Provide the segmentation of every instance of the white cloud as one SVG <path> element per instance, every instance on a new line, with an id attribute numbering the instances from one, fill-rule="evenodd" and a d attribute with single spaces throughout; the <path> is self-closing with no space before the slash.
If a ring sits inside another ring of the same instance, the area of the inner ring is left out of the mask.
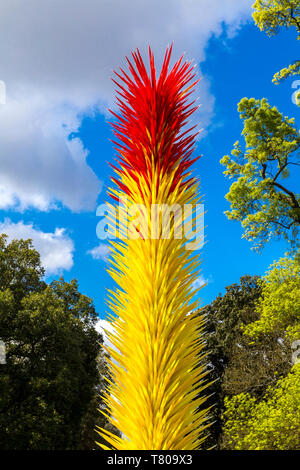
<path id="1" fill-rule="evenodd" d="M 114 333 L 115 331 L 114 327 L 113 327 L 112 323 L 107 320 L 103 319 L 99 319 L 96 324 L 95 327 L 96 330 L 103 335 L 104 342 L 106 346 L 111 346 L 111 344 L 109 340 L 108 339 L 107 334 L 105 331 L 105 330 L 111 333 Z"/>
<path id="2" fill-rule="evenodd" d="M 17 207 L 21 209 L 32 206 L 45 211 L 60 202 L 72 210 L 77 211 L 94 208 L 101 183 L 86 162 L 86 152 L 78 139 L 72 141 L 68 148 L 66 135 L 79 128 L 82 114 L 105 109 L 113 100 L 112 70 L 125 63 L 124 56 L 137 47 L 145 54 L 148 44 L 152 46 L 159 63 L 166 45 L 174 41 L 174 60 L 186 50 L 187 58 L 193 58 L 198 63 L 205 59 L 205 48 L 210 37 L 221 33 L 223 24 L 227 25 L 230 37 L 234 34 L 243 20 L 250 15 L 252 0 L 153 0 L 149 1 L 133 0 L 42 0 L 2 0 L 0 7 L 0 79 L 6 83 L 6 105 L 0 105 L 0 134 L 1 148 L 0 171 L 0 208 Z M 197 117 L 201 127 L 208 127 L 213 113 L 214 99 L 210 94 L 208 81 L 204 79 L 200 83 L 198 93 L 202 106 Z"/>
<path id="3" fill-rule="evenodd" d="M 68 134 L 78 128 L 79 121 L 74 114 L 67 110 L 61 117 L 59 107 L 53 107 L 47 99 L 32 92 L 29 96 L 7 100 L 6 105 L 0 106 L 0 132 L 1 148 L 0 171 L 0 209 L 15 207 L 22 210 L 28 207 L 34 207 L 40 210 L 47 210 L 56 206 L 57 201 L 61 202 L 67 207 L 74 211 L 79 211 L 85 209 L 94 209 L 101 186 L 96 176 L 86 162 L 87 153 L 78 137 L 68 141 Z M 65 120 L 66 127 L 61 126 Z"/>
<path id="4" fill-rule="evenodd" d="M 104 343 L 105 346 L 116 351 L 120 354 L 120 352 L 111 342 L 108 337 L 109 333 L 113 334 L 115 333 L 115 329 L 113 325 L 110 321 L 103 319 L 99 319 L 95 326 L 96 331 L 97 331 L 103 335 L 103 339 Z M 119 364 L 113 358 L 112 360 L 115 364 Z"/>
<path id="5" fill-rule="evenodd" d="M 87 251 L 87 253 L 91 255 L 93 258 L 98 260 L 100 259 L 104 261 L 107 261 L 107 258 L 109 254 L 110 249 L 109 245 L 103 244 L 99 244 L 99 245 L 90 250 Z"/>
<path id="6" fill-rule="evenodd" d="M 16 239 L 26 239 L 31 238 L 34 246 L 40 254 L 41 258 L 41 264 L 46 270 L 46 275 L 56 274 L 64 270 L 69 270 L 73 265 L 73 256 L 74 246 L 73 242 L 65 233 L 65 229 L 61 228 L 56 228 L 54 232 L 45 232 L 33 227 L 33 224 L 25 224 L 22 222 L 14 223 L 8 219 L 4 219 L 6 220 L 0 224 L 0 233 L 5 233 L 8 237 L 9 240 Z"/>
<path id="7" fill-rule="evenodd" d="M 203 275 L 201 275 L 193 282 L 192 287 L 192 289 L 195 290 L 199 289 L 210 282 L 211 282 L 211 279 L 209 278 L 206 279 Z"/>

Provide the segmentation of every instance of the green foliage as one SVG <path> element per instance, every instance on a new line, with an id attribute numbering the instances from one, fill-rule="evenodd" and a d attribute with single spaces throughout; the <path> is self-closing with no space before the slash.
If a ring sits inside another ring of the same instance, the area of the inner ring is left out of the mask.
<path id="1" fill-rule="evenodd" d="M 120 433 L 107 419 L 102 413 L 103 410 L 107 414 L 107 409 L 103 399 L 104 393 L 108 384 L 107 379 L 111 379 L 107 365 L 107 355 L 102 349 L 97 358 L 97 364 L 99 379 L 94 391 L 93 397 L 89 404 L 87 411 L 84 416 L 81 423 L 78 449 L 83 450 L 95 449 L 99 451 L 98 446 L 95 446 L 95 439 L 102 444 L 107 444 L 107 441 L 100 436 L 97 431 L 98 427 L 103 428 L 110 432 L 115 434 L 120 437 Z"/>
<path id="2" fill-rule="evenodd" d="M 259 277 L 243 276 L 240 280 L 240 284 L 234 284 L 227 287 L 224 296 L 219 295 L 211 304 L 201 309 L 201 313 L 205 313 L 207 320 L 206 337 L 208 356 L 210 367 L 209 378 L 215 380 L 210 386 L 207 393 L 211 394 L 209 404 L 213 406 L 211 414 L 212 425 L 209 429 L 208 439 L 204 442 L 204 448 L 223 448 L 223 422 L 221 418 L 224 408 L 224 398 L 230 399 L 238 394 L 249 393 L 257 399 L 262 399 L 268 387 L 276 385 L 278 377 L 286 375 L 290 371 L 292 352 L 290 343 L 278 342 L 278 337 L 272 333 L 261 336 L 260 341 L 255 342 L 244 334 L 241 326 L 251 324 L 259 319 L 259 313 L 255 307 L 261 296 L 261 283 Z"/>
<path id="3" fill-rule="evenodd" d="M 254 339 L 258 339 L 262 335 L 270 333 L 277 333 L 278 336 L 282 335 L 288 338 L 292 341 L 300 339 L 300 265 L 298 261 L 290 258 L 282 258 L 271 266 L 269 272 L 259 281 L 262 289 L 262 294 L 256 306 L 256 310 L 259 315 L 259 319 L 245 327 L 245 334 Z"/>
<path id="4" fill-rule="evenodd" d="M 273 264 L 263 279 L 257 279 L 256 288 L 259 293 L 253 301 L 249 296 L 249 316 L 238 320 L 231 336 L 231 350 L 223 369 L 218 390 L 223 427 L 219 437 L 219 447 L 226 449 L 247 450 L 279 450 L 300 449 L 300 364 L 292 365 L 293 340 L 299 340 L 300 292 L 300 249 L 299 238 L 300 216 L 300 196 L 291 185 L 289 178 L 292 169 L 295 177 L 300 163 L 299 155 L 300 137 L 293 119 L 283 116 L 276 107 L 271 108 L 266 99 L 259 100 L 243 98 L 237 107 L 244 124 L 242 135 L 245 139 L 245 147 L 236 142 L 230 156 L 226 156 L 220 161 L 226 168 L 225 175 L 235 179 L 226 197 L 231 204 L 231 210 L 226 212 L 228 219 L 240 221 L 244 230 L 244 237 L 254 243 L 254 247 L 259 250 L 270 240 L 284 238 L 288 243 L 294 258 L 283 258 Z M 296 27 L 300 40 L 300 0 L 257 0 L 253 6 L 255 10 L 253 16 L 257 25 L 270 36 L 277 34 L 282 27 Z M 287 77 L 300 72 L 300 60 L 295 62 L 275 75 L 273 81 L 277 83 Z M 226 331 L 230 331 L 230 324 L 226 319 L 226 311 L 221 308 L 219 322 Z M 224 348 L 217 326 L 212 338 Z M 228 304 L 227 311 L 232 312 Z"/>
<path id="5" fill-rule="evenodd" d="M 240 329 L 248 345 L 246 350 L 239 347 L 225 376 L 223 387 L 226 395 L 224 400 L 225 410 L 223 414 L 223 430 L 222 447 L 226 449 L 247 450 L 287 450 L 300 448 L 299 418 L 300 414 L 300 370 L 297 364 L 291 370 L 293 341 L 299 338 L 300 302 L 300 266 L 298 258 L 292 259 L 287 257 L 274 262 L 264 277 L 259 279 L 257 283 L 261 290 L 261 294 L 255 303 L 254 312 L 257 316 L 256 320 L 240 325 Z M 253 357 L 255 367 L 249 369 L 249 362 L 245 359 L 252 351 L 256 353 Z M 228 377 L 230 382 L 231 390 L 227 386 Z M 239 380 L 242 374 L 244 380 Z"/>
<path id="6" fill-rule="evenodd" d="M 240 284 L 235 284 L 226 287 L 226 292 L 222 297 L 221 293 L 211 304 L 205 306 L 200 312 L 205 315 L 207 321 L 206 326 L 206 345 L 209 356 L 208 361 L 210 370 L 209 377 L 213 382 L 209 387 L 207 392 L 209 396 L 208 404 L 213 407 L 211 413 L 211 425 L 209 429 L 208 437 L 204 442 L 203 448 L 208 449 L 212 447 L 219 448 L 222 434 L 222 427 L 221 416 L 223 409 L 223 401 L 225 394 L 225 387 L 230 388 L 230 380 L 227 380 L 228 371 L 231 370 L 231 365 L 236 353 L 235 346 L 237 344 L 245 343 L 245 339 L 239 327 L 242 323 L 256 319 L 258 317 L 253 315 L 255 302 L 259 298 L 260 290 L 257 277 L 243 276 L 240 281 Z M 240 380 L 243 381 L 243 375 L 239 374 Z"/>
<path id="7" fill-rule="evenodd" d="M 92 300 L 79 293 L 77 281 L 65 282 L 62 278 L 48 286 L 42 279 L 44 271 L 40 264 L 39 255 L 29 240 L 15 240 L 8 244 L 5 235 L 0 235 L 0 337 L 6 345 L 6 364 L 0 364 L 0 433 L 1 449 L 46 449 L 50 450 L 61 449 L 94 448 L 95 436 L 86 437 L 83 427 L 88 411 L 92 417 L 93 427 L 98 424 L 100 415 L 93 403 L 99 382 L 99 373 L 97 358 L 101 350 L 102 338 L 94 328 L 97 317 Z"/>
<path id="8" fill-rule="evenodd" d="M 273 81 L 275 84 L 279 84 L 282 81 L 291 76 L 300 74 L 300 60 L 296 60 L 296 61 L 289 65 L 289 66 L 282 69 L 278 72 L 274 74 Z M 299 96 L 297 96 L 296 100 L 298 107 L 299 105 Z"/>
<path id="9" fill-rule="evenodd" d="M 287 376 L 279 380 L 275 388 L 269 387 L 263 400 L 259 400 L 247 393 L 243 393 L 230 398 L 225 398 L 225 407 L 224 418 L 226 422 L 224 429 L 224 447 L 228 449 L 243 450 L 300 450 L 300 364 L 296 364 Z"/>
<path id="10" fill-rule="evenodd" d="M 221 415 L 223 409 L 224 387 L 224 374 L 231 361 L 232 355 L 232 347 L 237 337 L 242 336 L 239 331 L 239 326 L 242 322 L 247 321 L 248 315 L 251 318 L 254 302 L 259 297 L 260 289 L 258 286 L 256 277 L 245 276 L 240 279 L 240 285 L 236 284 L 226 287 L 226 293 L 222 296 L 221 294 L 210 304 L 201 309 L 200 313 L 205 315 L 207 321 L 205 334 L 206 342 L 206 348 L 208 352 L 209 377 L 213 382 L 207 390 L 208 400 L 205 406 L 212 406 L 211 417 L 211 426 L 210 426 L 207 439 L 204 441 L 203 448 L 208 449 L 212 447 L 219 448 L 222 431 Z"/>
<path id="11" fill-rule="evenodd" d="M 286 182 L 291 168 L 296 169 L 300 164 L 299 150 L 300 146 L 300 137 L 293 120 L 283 116 L 276 107 L 271 108 L 266 99 L 259 100 L 243 98 L 237 108 L 244 123 L 242 134 L 245 139 L 245 147 L 243 151 L 240 142 L 236 142 L 230 156 L 226 155 L 221 159 L 221 163 L 226 167 L 224 174 L 236 180 L 231 186 L 226 198 L 231 204 L 231 211 L 226 211 L 227 217 L 231 220 L 241 221 L 244 231 L 243 237 L 254 242 L 255 249 L 260 249 L 271 239 L 278 239 L 283 237 L 289 242 L 291 249 L 296 250 L 300 224 L 300 195 L 288 188 Z"/>
<path id="12" fill-rule="evenodd" d="M 254 10 L 253 17 L 257 26 L 263 31 L 266 31 L 269 36 L 276 35 L 281 27 L 295 27 L 300 34 L 300 7 L 299 0 L 256 0 L 252 7 Z M 300 38 L 299 34 L 298 39 Z"/>
<path id="13" fill-rule="evenodd" d="M 269 36 L 275 35 L 283 28 L 295 27 L 298 33 L 297 39 L 300 39 L 300 5 L 299 0 L 256 0 L 253 6 L 254 11 L 253 16 L 256 24 L 261 30 L 266 32 Z M 274 75 L 273 82 L 277 84 L 288 77 L 294 75 L 299 74 L 300 70 L 300 61 L 298 60 Z"/>

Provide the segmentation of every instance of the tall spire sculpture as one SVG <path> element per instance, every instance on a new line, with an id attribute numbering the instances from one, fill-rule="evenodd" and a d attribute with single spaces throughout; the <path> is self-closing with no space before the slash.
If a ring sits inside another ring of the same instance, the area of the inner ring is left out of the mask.
<path id="1" fill-rule="evenodd" d="M 111 357 L 109 364 L 111 378 L 105 396 L 108 418 L 121 431 L 121 438 L 101 428 L 98 433 L 109 443 L 103 449 L 168 450 L 188 450 L 200 448 L 208 412 L 203 406 L 205 399 L 201 393 L 205 386 L 205 374 L 202 331 L 204 319 L 193 311 L 199 306 L 194 297 L 193 283 L 199 275 L 199 262 L 193 251 L 187 248 L 190 242 L 191 222 L 183 209 L 199 203 L 198 183 L 191 173 L 196 134 L 193 128 L 187 129 L 188 118 L 196 109 L 195 102 L 189 102 L 195 83 L 194 67 L 181 58 L 169 72 L 171 49 L 167 49 L 159 77 L 156 77 L 153 53 L 149 47 L 150 70 L 149 74 L 137 49 L 127 61 L 129 70 L 116 73 L 119 111 L 113 126 L 116 139 L 117 163 L 114 167 L 115 175 L 110 193 L 116 203 L 110 205 L 110 231 L 118 236 L 111 244 L 109 272 L 119 287 L 109 293 L 110 318 L 115 332 L 107 334 L 112 345 L 108 350 Z M 118 224 L 114 222 L 118 212 Z"/>

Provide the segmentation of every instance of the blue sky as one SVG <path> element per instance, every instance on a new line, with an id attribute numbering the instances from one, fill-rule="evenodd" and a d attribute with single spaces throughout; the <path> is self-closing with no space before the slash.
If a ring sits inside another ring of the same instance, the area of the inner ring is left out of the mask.
<path id="1" fill-rule="evenodd" d="M 296 34 L 289 30 L 271 39 L 255 27 L 250 17 L 252 1 L 226 0 L 217 11 L 215 0 L 183 3 L 175 0 L 165 2 L 169 8 L 181 4 L 180 17 L 175 12 L 163 17 L 166 25 L 162 34 L 159 19 L 149 13 L 147 3 L 134 1 L 125 11 L 123 3 L 115 2 L 123 11 L 116 13 L 115 25 L 109 3 L 87 0 L 84 10 L 69 14 L 67 7 L 59 17 L 47 1 L 43 2 L 54 37 L 52 43 L 43 32 L 43 10 L 38 5 L 24 30 L 16 17 L 13 34 L 8 28 L 14 12 L 10 6 L 4 12 L 7 29 L 0 27 L 0 45 L 4 40 L 13 54 L 0 60 L 0 74 L 6 86 L 6 104 L 0 105 L 0 135 L 4 143 L 0 158 L 2 176 L 0 180 L 0 229 L 11 237 L 32 236 L 35 246 L 41 251 L 50 281 L 62 274 L 67 281 L 77 277 L 81 292 L 93 298 L 99 315 L 103 318 L 105 311 L 105 290 L 112 287 L 105 259 L 94 257 L 88 252 L 98 247 L 96 207 L 107 199 L 105 191 L 109 183 L 114 155 L 110 139 L 112 135 L 106 110 L 113 102 L 113 92 L 109 79 L 112 69 L 124 63 L 123 58 L 136 45 L 143 49 L 152 43 L 159 62 L 166 45 L 174 40 L 175 58 L 183 52 L 194 60 L 204 77 L 197 93 L 203 105 L 198 118 L 205 134 L 197 144 L 196 153 L 203 155 L 193 169 L 200 178 L 205 207 L 206 244 L 199 255 L 203 259 L 201 280 L 208 280 L 208 285 L 199 292 L 203 304 L 210 302 L 229 285 L 245 274 L 263 274 L 272 262 L 285 253 L 285 243 L 271 242 L 260 255 L 251 250 L 251 244 L 243 239 L 240 224 L 227 220 L 224 211 L 230 207 L 224 198 L 230 185 L 219 162 L 220 158 L 231 151 L 234 142 L 240 139 L 242 125 L 237 112 L 237 103 L 244 97 L 266 98 L 282 112 L 299 122 L 300 109 L 292 103 L 293 83 L 297 76 L 276 87 L 271 81 L 273 74 L 297 58 Z M 96 15 L 102 22 L 102 31 L 98 33 Z M 295 176 L 290 182 L 295 188 L 299 181 Z M 124 18 L 132 22 L 127 28 L 122 24 Z M 131 9 L 136 6 L 136 16 L 132 18 Z M 20 2 L 14 0 L 9 4 L 15 6 Z M 93 11 L 96 4 L 102 9 Z"/>

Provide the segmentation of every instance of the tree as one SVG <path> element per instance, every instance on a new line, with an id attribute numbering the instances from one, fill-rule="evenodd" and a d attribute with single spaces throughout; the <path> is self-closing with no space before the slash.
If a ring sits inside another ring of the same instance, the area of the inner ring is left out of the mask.
<path id="1" fill-rule="evenodd" d="M 297 259 L 286 258 L 282 258 L 278 261 L 274 262 L 267 274 L 259 281 L 262 289 L 262 294 L 256 305 L 256 310 L 260 318 L 256 321 L 247 325 L 244 330 L 244 333 L 253 339 L 259 339 L 263 334 L 273 333 L 280 337 L 292 342 L 300 338 L 300 265 Z"/>
<path id="2" fill-rule="evenodd" d="M 205 315 L 206 321 L 206 350 L 208 351 L 209 377 L 215 381 L 208 388 L 209 397 L 208 405 L 213 405 L 211 413 L 211 425 L 208 438 L 202 446 L 207 449 L 215 446 L 217 449 L 223 447 L 223 425 L 222 414 L 224 410 L 224 399 L 233 397 L 240 393 L 249 393 L 258 398 L 263 396 L 268 386 L 276 384 L 278 376 L 288 373 L 290 368 L 291 348 L 277 342 L 277 337 L 272 334 L 264 335 L 260 342 L 254 342 L 243 333 L 242 326 L 250 324 L 258 319 L 259 315 L 255 307 L 261 295 L 261 286 L 259 276 L 242 276 L 239 284 L 227 285 L 225 295 L 220 295 L 210 304 L 201 309 L 201 313 Z"/>
<path id="3" fill-rule="evenodd" d="M 7 244 L 7 238 L 4 234 L 0 234 L 0 286 L 2 293 L 7 289 L 13 289 L 14 295 L 13 295 L 16 306 L 24 296 L 32 292 L 40 292 L 45 288 L 45 284 L 42 279 L 45 273 L 45 269 L 41 266 L 39 253 L 33 249 L 32 244 L 27 240 L 13 240 L 11 243 Z"/>
<path id="4" fill-rule="evenodd" d="M 243 237 L 254 242 L 255 249 L 261 249 L 269 239 L 286 238 L 292 250 L 296 250 L 299 240 L 300 214 L 300 195 L 288 186 L 287 180 L 292 168 L 294 172 L 300 165 L 300 137 L 294 123 L 294 119 L 285 117 L 275 107 L 271 108 L 266 99 L 259 100 L 243 98 L 237 107 L 244 124 L 242 134 L 245 139 L 245 149 L 243 150 L 239 142 L 236 142 L 230 156 L 226 155 L 221 159 L 221 163 L 226 167 L 224 174 L 236 180 L 231 186 L 226 198 L 231 204 L 231 211 L 225 212 L 229 220 L 240 220 L 245 231 Z"/>
<path id="5" fill-rule="evenodd" d="M 300 136 L 293 119 L 283 116 L 276 107 L 271 108 L 266 99 L 259 100 L 244 98 L 237 107 L 244 124 L 243 135 L 245 139 L 245 149 L 236 141 L 230 156 L 226 156 L 220 161 L 226 168 L 225 175 L 235 179 L 226 197 L 231 204 L 231 211 L 226 212 L 227 218 L 240 221 L 245 230 L 243 236 L 254 243 L 255 249 L 261 249 L 268 240 L 285 238 L 295 259 L 286 258 L 274 263 L 267 275 L 257 281 L 260 294 L 252 306 L 252 315 L 239 325 L 239 337 L 233 341 L 231 360 L 222 377 L 222 388 L 224 400 L 223 431 L 221 438 L 221 447 L 227 449 L 291 449 L 300 447 L 299 424 L 298 418 L 300 409 L 299 393 L 300 389 L 299 366 L 293 366 L 291 340 L 299 335 L 299 257 L 300 197 L 291 185 L 291 179 L 287 182 L 292 168 L 296 176 L 300 165 L 299 154 Z M 253 15 L 257 25 L 271 35 L 276 34 L 282 26 L 295 26 L 300 36 L 300 9 L 298 0 L 257 0 L 253 6 L 256 10 Z M 275 83 L 300 71 L 300 60 L 273 76 Z"/>
<path id="6" fill-rule="evenodd" d="M 207 305 L 200 310 L 201 314 L 205 316 L 206 320 L 206 349 L 208 353 L 208 366 L 210 370 L 209 375 L 213 383 L 207 389 L 209 397 L 207 404 L 212 406 L 210 413 L 210 420 L 212 424 L 209 429 L 208 436 L 201 447 L 208 449 L 212 447 L 219 447 L 222 430 L 221 416 L 223 405 L 224 392 L 223 387 L 224 372 L 230 363 L 232 355 L 232 347 L 238 335 L 240 337 L 239 326 L 241 322 L 241 318 L 246 319 L 251 312 L 254 300 L 258 298 L 260 290 L 257 285 L 257 278 L 252 278 L 248 275 L 240 279 L 240 285 L 236 284 L 226 287 L 226 292 L 222 297 L 221 293 L 211 304 Z"/>
<path id="7" fill-rule="evenodd" d="M 295 27 L 298 34 L 297 39 L 300 40 L 300 7 L 299 0 L 256 0 L 253 6 L 254 11 L 253 16 L 256 24 L 262 31 L 266 31 L 269 36 L 272 36 L 277 34 L 281 28 L 286 27 L 286 28 Z M 277 84 L 288 77 L 294 75 L 299 74 L 300 70 L 300 60 L 296 60 L 295 62 L 275 74 L 272 81 Z"/>
<path id="8" fill-rule="evenodd" d="M 81 423 L 78 449 L 82 450 L 99 449 L 95 441 L 99 442 L 105 446 L 106 442 L 101 436 L 96 434 L 98 429 L 102 428 L 118 437 L 121 437 L 119 432 L 110 422 L 106 417 L 107 411 L 107 407 L 103 400 L 108 384 L 108 380 L 112 380 L 110 376 L 107 363 L 108 356 L 102 349 L 98 355 L 97 362 L 98 374 L 99 378 L 97 384 L 94 389 L 93 397 L 88 406 L 87 411 L 84 416 Z"/>
<path id="9" fill-rule="evenodd" d="M 300 448 L 299 420 L 300 406 L 299 394 L 300 390 L 300 369 L 293 365 L 292 347 L 294 339 L 299 339 L 300 329 L 300 307 L 299 298 L 300 290 L 299 261 L 289 258 L 283 258 L 273 264 L 265 276 L 257 281 L 262 293 L 255 304 L 254 311 L 258 318 L 247 324 L 241 325 L 241 330 L 245 339 L 249 341 L 249 354 L 251 350 L 257 351 L 264 344 L 264 357 L 256 356 L 256 370 L 262 369 L 263 373 L 258 381 L 257 371 L 253 375 L 255 382 L 249 374 L 248 387 L 239 387 L 241 371 L 245 366 L 244 354 L 236 354 L 229 370 L 229 378 L 235 392 L 230 394 L 225 379 L 223 388 L 227 394 L 224 401 L 225 407 L 223 418 L 225 422 L 222 443 L 224 448 L 241 450 L 246 449 L 268 449 L 282 449 L 286 450 Z"/>
<path id="10" fill-rule="evenodd" d="M 258 400 L 248 393 L 244 393 L 237 395 L 232 398 L 225 398 L 225 404 L 226 410 L 224 414 L 225 421 L 223 442 L 226 449 L 243 450 L 300 450 L 300 429 L 299 425 L 300 407 L 300 364 L 296 364 L 287 376 L 279 380 L 275 388 L 269 387 L 263 400 Z"/>
<path id="11" fill-rule="evenodd" d="M 65 282 L 62 278 L 48 286 L 43 279 L 44 271 L 40 264 L 39 253 L 34 249 L 30 240 L 14 240 L 9 244 L 5 235 L 0 235 L 0 336 L 6 347 L 6 364 L 0 364 L 0 436 L 1 448 L 17 450 L 24 449 L 75 449 L 79 447 L 82 423 L 88 408 L 94 396 L 96 387 L 99 382 L 99 374 L 97 368 L 97 358 L 101 349 L 102 338 L 94 328 L 97 316 L 92 300 L 79 293 L 77 281 Z"/>
<path id="12" fill-rule="evenodd" d="M 206 320 L 205 328 L 206 334 L 206 349 L 208 356 L 207 360 L 209 369 L 209 376 L 212 382 L 207 390 L 209 398 L 207 402 L 207 406 L 212 406 L 210 413 L 210 420 L 211 424 L 207 438 L 201 446 L 206 449 L 213 448 L 219 448 L 222 432 L 222 427 L 221 416 L 223 409 L 224 389 L 223 384 L 225 371 L 231 362 L 233 345 L 241 335 L 240 330 L 240 324 L 248 318 L 252 316 L 254 302 L 258 297 L 260 293 L 260 289 L 257 283 L 257 277 L 244 276 L 240 280 L 240 284 L 233 284 L 226 287 L 226 291 L 224 295 L 219 294 L 217 298 L 210 304 L 203 307 L 200 311 Z"/>

